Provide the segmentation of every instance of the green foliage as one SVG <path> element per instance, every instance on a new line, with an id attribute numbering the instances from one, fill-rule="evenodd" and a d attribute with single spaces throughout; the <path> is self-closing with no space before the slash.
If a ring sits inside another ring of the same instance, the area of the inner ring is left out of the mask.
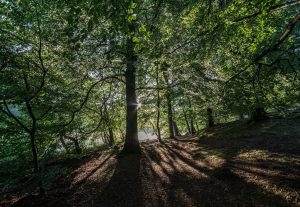
<path id="1" fill-rule="evenodd" d="M 298 19 L 287 39 L 276 45 L 298 13 L 298 3 L 284 5 L 285 1 L 278 0 L 232 1 L 200 1 L 196 0 L 182 1 L 131 1 L 127 0 L 115 1 L 16 1 L 2 0 L 0 4 L 0 150 L 1 162 L 16 162 L 25 159 L 27 164 L 31 159 L 30 133 L 34 130 L 39 160 L 76 152 L 75 142 L 85 150 L 109 142 L 109 131 L 113 131 L 115 141 L 124 140 L 125 128 L 125 94 L 124 77 L 127 61 L 128 42 L 132 42 L 136 60 L 136 79 L 138 99 L 142 105 L 139 109 L 139 129 L 152 128 L 156 131 L 156 122 L 157 110 L 161 111 L 161 126 L 163 137 L 167 137 L 168 126 L 167 119 L 167 94 L 171 97 L 174 119 L 182 134 L 187 133 L 192 121 L 198 130 L 206 125 L 206 111 L 208 107 L 213 109 L 217 122 L 225 122 L 235 119 L 241 115 L 250 115 L 255 108 L 262 105 L 269 112 L 279 111 L 283 113 L 289 109 L 299 107 L 299 48 L 300 44 Z M 157 91 L 160 93 L 161 105 L 157 108 Z M 168 81 L 163 78 L 167 73 Z"/>

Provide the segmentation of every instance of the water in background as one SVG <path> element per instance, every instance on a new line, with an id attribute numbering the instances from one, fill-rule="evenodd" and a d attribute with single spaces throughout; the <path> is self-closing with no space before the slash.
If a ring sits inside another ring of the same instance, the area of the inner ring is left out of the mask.
<path id="1" fill-rule="evenodd" d="M 153 140 L 157 139 L 157 137 L 154 133 L 154 130 L 151 128 L 147 128 L 143 130 L 140 130 L 138 133 L 138 139 L 141 141 L 149 140 Z"/>

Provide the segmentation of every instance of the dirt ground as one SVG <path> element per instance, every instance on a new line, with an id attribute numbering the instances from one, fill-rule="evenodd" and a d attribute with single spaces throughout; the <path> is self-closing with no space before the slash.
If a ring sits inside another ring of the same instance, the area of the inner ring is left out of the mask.
<path id="1" fill-rule="evenodd" d="M 188 136 L 180 137 L 176 140 L 170 140 L 163 143 L 155 142 L 143 142 L 143 151 L 140 155 L 136 154 L 117 156 L 117 152 L 110 150 L 93 154 L 76 163 L 72 163 L 68 171 L 58 177 L 47 192 L 46 196 L 41 197 L 33 195 L 25 196 L 21 199 L 12 198 L 1 205 L 6 206 L 50 206 L 60 207 L 67 206 L 82 207 L 95 206 L 104 207 L 121 206 L 152 207 L 217 206 L 300 206 L 300 137 L 298 133 L 289 128 L 288 122 L 285 127 L 276 131 L 276 125 L 271 125 L 256 127 L 242 127 L 236 132 L 230 131 L 230 127 L 236 129 L 236 126 L 217 127 L 212 130 L 204 131 L 200 137 Z"/>

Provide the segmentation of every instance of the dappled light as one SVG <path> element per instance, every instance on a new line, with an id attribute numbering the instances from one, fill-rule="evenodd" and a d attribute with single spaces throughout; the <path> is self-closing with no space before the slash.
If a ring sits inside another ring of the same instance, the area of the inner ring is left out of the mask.
<path id="1" fill-rule="evenodd" d="M 257 137 L 250 139 L 241 139 L 235 140 L 235 145 L 231 147 L 232 142 L 222 142 L 221 138 L 217 138 L 218 142 L 209 138 L 199 140 L 194 136 L 179 137 L 176 141 L 154 142 L 144 142 L 142 146 L 144 150 L 141 154 L 121 155 L 116 156 L 117 152 L 109 150 L 102 153 L 91 154 L 79 163 L 73 163 L 68 171 L 56 179 L 46 199 L 38 201 L 45 206 L 51 206 L 63 203 L 67 206 L 122 206 L 125 200 L 128 205 L 133 206 L 233 206 L 245 205 L 254 206 L 258 205 L 269 206 L 288 206 L 292 203 L 296 204 L 300 187 L 298 183 L 300 172 L 300 159 L 299 152 L 291 154 L 273 152 L 268 150 L 271 142 L 282 145 L 286 140 L 279 140 L 275 137 L 266 138 L 262 137 Z M 295 145 L 297 140 L 291 140 Z M 262 140 L 269 140 L 263 144 Z M 221 153 L 217 151 L 227 149 Z"/>
<path id="2" fill-rule="evenodd" d="M 219 207 L 228 206 L 255 207 L 300 206 L 300 8 L 300 0 L 101 0 L 58 0 L 0 0 L 0 207 Z"/>

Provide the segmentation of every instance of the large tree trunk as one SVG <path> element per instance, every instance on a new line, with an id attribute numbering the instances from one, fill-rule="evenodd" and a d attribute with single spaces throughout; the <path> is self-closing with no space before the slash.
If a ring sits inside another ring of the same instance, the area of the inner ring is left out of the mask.
<path id="1" fill-rule="evenodd" d="M 137 59 L 134 53 L 134 44 L 132 40 L 128 40 L 127 43 L 127 52 L 126 56 L 127 66 L 125 74 L 126 84 L 126 130 L 125 141 L 124 145 L 123 152 L 128 153 L 133 153 L 140 152 L 140 147 L 138 139 L 137 115 L 137 108 L 136 89 L 136 85 L 135 81 L 136 77 L 136 72 L 135 63 Z"/>

